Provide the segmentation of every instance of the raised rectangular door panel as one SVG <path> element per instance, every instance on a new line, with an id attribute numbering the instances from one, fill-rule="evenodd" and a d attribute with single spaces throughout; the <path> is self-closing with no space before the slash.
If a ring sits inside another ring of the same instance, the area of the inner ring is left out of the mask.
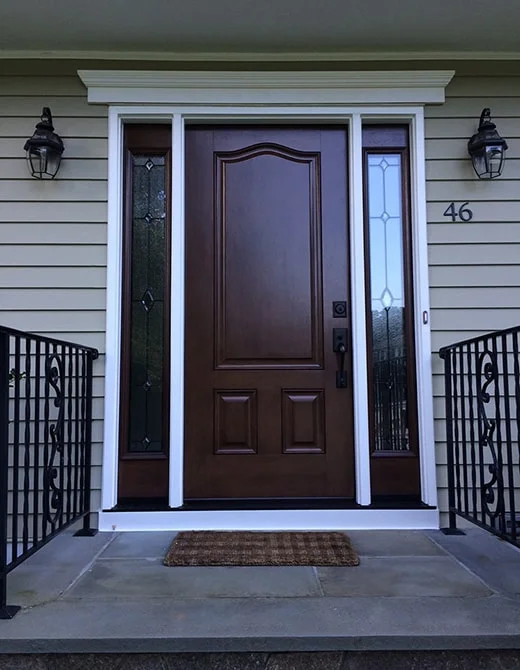
<path id="1" fill-rule="evenodd" d="M 262 143 L 243 150 L 216 153 L 216 206 L 215 236 L 216 336 L 217 368 L 237 367 L 262 368 L 323 367 L 322 327 L 321 218 L 319 191 L 320 173 L 319 154 L 297 151 L 272 144 Z"/>
<path id="2" fill-rule="evenodd" d="M 333 319 L 332 303 L 349 299 L 346 132 L 345 128 L 197 127 L 186 130 L 186 265 L 185 433 L 184 486 L 186 499 L 303 498 L 354 498 L 352 387 L 335 388 L 339 355 L 332 351 L 332 327 L 349 327 L 347 316 Z M 352 369 L 347 352 L 347 373 Z"/>
<path id="3" fill-rule="evenodd" d="M 255 391 L 216 391 L 214 399 L 215 419 L 215 427 L 214 438 L 215 454 L 257 454 L 257 400 Z"/>
<path id="4" fill-rule="evenodd" d="M 325 453 L 324 394 L 322 390 L 308 390 L 283 390 L 282 404 L 283 444 L 282 449 L 283 453 Z"/>

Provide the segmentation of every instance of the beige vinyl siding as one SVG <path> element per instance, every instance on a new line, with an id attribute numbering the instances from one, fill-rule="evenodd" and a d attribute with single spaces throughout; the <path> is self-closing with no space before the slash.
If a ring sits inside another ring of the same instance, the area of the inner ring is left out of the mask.
<path id="1" fill-rule="evenodd" d="M 102 353 L 105 349 L 107 172 L 107 107 L 88 105 L 84 87 L 76 76 L 20 76 L 7 74 L 0 78 L 0 324 L 35 332 L 99 348 Z M 29 177 L 23 147 L 26 139 L 32 135 L 44 105 L 51 108 L 55 129 L 63 139 L 65 146 L 62 165 L 57 179 L 51 182 L 40 182 Z M 104 391 L 104 356 L 94 366 L 92 483 L 94 490 L 91 509 L 96 510 L 100 504 Z"/>
<path id="2" fill-rule="evenodd" d="M 0 323 L 78 342 L 105 350 L 107 149 L 107 107 L 87 104 L 85 89 L 76 74 L 78 68 L 170 69 L 173 64 L 110 63 L 23 61 L 0 65 Z M 348 68 L 452 68 L 459 72 L 447 88 L 445 105 L 426 106 L 427 203 L 435 429 L 440 505 L 446 511 L 446 461 L 442 364 L 437 354 L 439 347 L 467 337 L 520 323 L 520 68 L 517 63 L 454 63 L 349 64 Z M 66 143 L 63 161 L 57 180 L 48 184 L 29 179 L 22 146 L 33 131 L 43 106 L 51 107 L 56 129 Z M 481 109 L 491 106 L 492 116 L 510 146 L 502 179 L 488 183 L 475 178 L 467 153 L 467 141 L 476 129 Z M 100 502 L 104 358 L 95 363 L 94 397 L 94 509 Z M 474 219 L 467 223 L 454 223 L 442 215 L 451 200 L 458 204 L 469 200 Z"/>
<path id="3" fill-rule="evenodd" d="M 447 88 L 445 105 L 426 107 L 426 133 L 429 263 L 433 365 L 434 412 L 439 503 L 442 512 L 447 508 L 446 438 L 443 373 L 443 365 L 437 353 L 441 346 L 487 332 L 520 324 L 520 77 L 493 77 L 465 76 L 455 78 Z M 490 107 L 493 119 L 499 131 L 509 144 L 503 177 L 490 182 L 476 179 L 467 152 L 467 141 L 476 130 L 480 113 L 484 107 Z M 453 222 L 442 214 L 451 201 L 458 205 L 468 200 L 474 218 L 469 222 Z"/>

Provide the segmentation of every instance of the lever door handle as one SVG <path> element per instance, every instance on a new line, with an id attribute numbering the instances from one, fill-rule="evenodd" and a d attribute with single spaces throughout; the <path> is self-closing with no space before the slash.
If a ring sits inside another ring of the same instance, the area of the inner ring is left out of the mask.
<path id="1" fill-rule="evenodd" d="M 347 328 L 333 328 L 333 351 L 339 354 L 339 362 L 338 369 L 336 373 L 336 388 L 347 388 L 347 378 L 345 368 L 345 356 L 347 348 Z"/>

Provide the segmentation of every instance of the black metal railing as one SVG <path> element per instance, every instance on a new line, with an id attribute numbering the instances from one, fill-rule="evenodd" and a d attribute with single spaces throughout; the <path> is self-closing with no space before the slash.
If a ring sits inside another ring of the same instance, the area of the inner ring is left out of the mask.
<path id="1" fill-rule="evenodd" d="M 0 618 L 11 618 L 19 608 L 6 603 L 8 573 L 68 526 L 83 518 L 83 528 L 80 534 L 93 534 L 90 523 L 93 361 L 99 356 L 97 350 L 76 344 L 0 327 Z"/>
<path id="2" fill-rule="evenodd" d="M 440 349 L 440 355 L 444 362 L 449 511 L 449 528 L 445 532 L 456 532 L 456 517 L 460 516 L 515 544 L 520 544 L 520 467 L 519 444 L 520 422 L 520 326 L 457 343 Z"/>

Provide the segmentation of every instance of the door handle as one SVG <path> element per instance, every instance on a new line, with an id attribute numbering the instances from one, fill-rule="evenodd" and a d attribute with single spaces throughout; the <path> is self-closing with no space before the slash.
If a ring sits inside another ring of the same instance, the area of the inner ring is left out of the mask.
<path id="1" fill-rule="evenodd" d="M 347 378 L 345 368 L 345 356 L 347 348 L 347 328 L 333 328 L 333 351 L 339 354 L 339 365 L 336 374 L 336 388 L 347 388 Z"/>

